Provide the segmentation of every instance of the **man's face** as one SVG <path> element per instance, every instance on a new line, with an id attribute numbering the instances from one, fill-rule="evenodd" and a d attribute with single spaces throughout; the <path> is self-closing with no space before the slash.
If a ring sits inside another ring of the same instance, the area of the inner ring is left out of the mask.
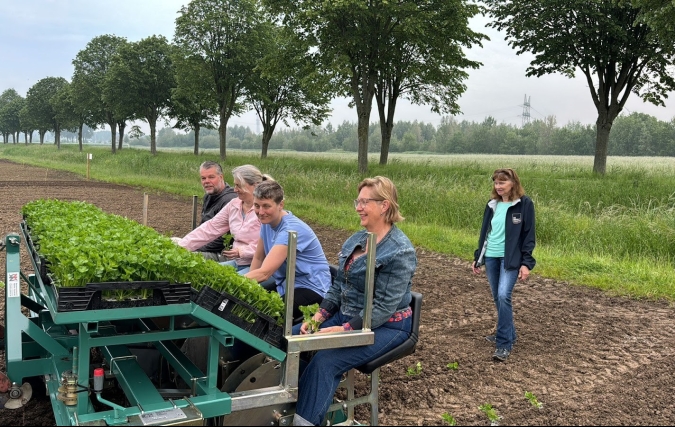
<path id="1" fill-rule="evenodd" d="M 201 183 L 204 189 L 205 193 L 211 195 L 215 194 L 219 194 L 225 187 L 223 175 L 218 173 L 215 167 L 204 169 L 200 169 Z"/>

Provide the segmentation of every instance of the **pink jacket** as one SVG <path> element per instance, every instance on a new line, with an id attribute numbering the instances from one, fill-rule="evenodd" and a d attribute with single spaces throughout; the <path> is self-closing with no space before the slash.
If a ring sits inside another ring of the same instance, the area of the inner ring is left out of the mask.
<path id="1" fill-rule="evenodd" d="M 260 230 L 261 224 L 252 206 L 243 218 L 242 214 L 242 201 L 237 197 L 231 201 L 210 220 L 205 222 L 188 234 L 177 243 L 192 252 L 205 244 L 229 231 L 234 236 L 233 249 L 238 249 L 241 257 L 235 259 L 237 265 L 250 265 L 260 237 Z"/>

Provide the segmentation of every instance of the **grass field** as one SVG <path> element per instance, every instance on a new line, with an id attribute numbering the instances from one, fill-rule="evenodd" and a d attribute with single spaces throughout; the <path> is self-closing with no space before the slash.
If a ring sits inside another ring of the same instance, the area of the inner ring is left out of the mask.
<path id="1" fill-rule="evenodd" d="M 527 193 L 536 202 L 537 246 L 534 253 L 537 263 L 534 274 L 607 290 L 613 293 L 640 298 L 662 298 L 675 301 L 675 158 L 608 158 L 606 176 L 592 174 L 593 157 L 452 155 L 390 154 L 390 165 L 379 166 L 377 154 L 371 156 L 368 176 L 386 175 L 398 186 L 402 213 L 407 218 L 400 226 L 416 245 L 469 260 L 476 246 L 483 210 L 491 188 L 491 172 L 500 166 L 517 169 Z M 90 178 L 141 187 L 148 191 L 165 191 L 188 197 L 203 194 L 198 177 L 198 165 L 205 160 L 219 160 L 217 151 L 207 151 L 196 157 L 189 151 L 161 151 L 154 157 L 146 150 L 125 149 L 112 156 L 108 147 L 90 146 L 80 153 L 75 145 L 63 145 L 59 151 L 54 145 L 0 144 L 0 157 L 16 162 L 86 174 L 86 153 L 92 153 Z M 237 165 L 251 163 L 270 174 L 282 184 L 286 193 L 286 206 L 301 218 L 343 229 L 354 230 L 359 227 L 352 205 L 358 182 L 365 177 L 357 172 L 356 155 L 351 153 L 314 154 L 290 152 L 271 152 L 266 160 L 260 160 L 258 152 L 229 150 L 227 159 L 221 163 L 226 171 Z M 231 177 L 227 171 L 224 178 L 231 183 Z"/>

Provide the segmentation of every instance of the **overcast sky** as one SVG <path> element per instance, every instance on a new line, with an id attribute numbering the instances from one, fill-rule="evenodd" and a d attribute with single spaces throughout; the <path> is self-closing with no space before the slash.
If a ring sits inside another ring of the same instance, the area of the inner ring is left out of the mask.
<path id="1" fill-rule="evenodd" d="M 13 87 L 22 96 L 39 80 L 45 77 L 63 77 L 70 81 L 73 73 L 72 61 L 93 37 L 105 34 L 112 34 L 136 41 L 155 34 L 160 34 L 172 41 L 177 13 L 187 0 L 0 0 L 0 92 Z M 525 71 L 532 57 L 528 55 L 516 55 L 503 39 L 503 34 L 484 27 L 488 19 L 480 17 L 472 20 L 471 27 L 488 35 L 491 40 L 485 42 L 483 48 L 475 48 L 468 52 L 469 58 L 484 63 L 480 70 L 471 70 L 466 91 L 459 101 L 463 113 L 456 118 L 479 122 L 489 115 L 501 123 L 521 124 L 525 95 L 530 101 L 530 115 L 533 120 L 553 115 L 561 126 L 571 122 L 594 123 L 597 116 L 585 79 L 580 74 L 573 80 L 554 74 L 539 78 L 525 78 Z M 657 107 L 643 102 L 633 94 L 626 105 L 625 113 L 640 112 L 652 115 L 661 120 L 669 120 L 675 117 L 675 94 L 671 93 L 665 107 Z M 424 106 L 413 105 L 401 100 L 397 106 L 396 120 L 419 121 L 439 125 L 441 117 Z M 348 107 L 348 100 L 338 99 L 332 102 L 333 113 L 330 120 L 335 126 L 345 121 L 356 122 L 356 111 Z M 232 117 L 228 124 L 247 126 L 256 131 L 256 116 L 252 111 L 239 117 Z M 377 120 L 376 106 L 371 116 L 371 123 Z"/>

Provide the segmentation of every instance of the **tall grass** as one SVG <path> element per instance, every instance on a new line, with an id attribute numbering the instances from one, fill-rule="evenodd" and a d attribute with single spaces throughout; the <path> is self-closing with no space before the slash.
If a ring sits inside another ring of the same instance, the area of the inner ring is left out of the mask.
<path id="1" fill-rule="evenodd" d="M 592 174 L 593 159 L 589 157 L 561 157 L 464 155 L 454 156 L 426 155 L 391 155 L 389 165 L 378 166 L 376 156 L 371 156 L 368 176 L 387 175 L 398 187 L 402 213 L 407 218 L 400 226 L 416 245 L 469 260 L 477 243 L 482 214 L 491 189 L 491 172 L 498 167 L 512 167 L 517 170 L 528 194 L 536 202 L 537 246 L 534 254 L 538 262 L 534 274 L 605 289 L 614 293 L 638 297 L 675 299 L 675 161 L 671 158 L 609 158 L 606 176 Z M 298 216 L 311 221 L 352 231 L 359 227 L 352 205 L 358 182 L 365 177 L 356 172 L 356 155 L 340 153 L 313 154 L 271 152 L 269 159 L 261 160 L 258 153 L 230 150 L 222 166 L 227 170 L 245 163 L 253 164 L 279 181 L 286 191 L 286 206 Z M 112 156 L 108 148 L 87 147 L 85 151 L 92 153 L 91 178 L 141 187 L 148 191 L 165 191 L 185 196 L 203 193 L 198 178 L 198 165 L 205 160 L 219 160 L 216 151 L 195 156 L 188 152 L 160 152 L 154 157 L 146 151 L 125 149 Z M 1 144 L 0 158 L 29 164 L 74 172 L 82 175 L 86 174 L 86 157 L 73 146 L 65 145 L 59 150 L 52 146 Z"/>

